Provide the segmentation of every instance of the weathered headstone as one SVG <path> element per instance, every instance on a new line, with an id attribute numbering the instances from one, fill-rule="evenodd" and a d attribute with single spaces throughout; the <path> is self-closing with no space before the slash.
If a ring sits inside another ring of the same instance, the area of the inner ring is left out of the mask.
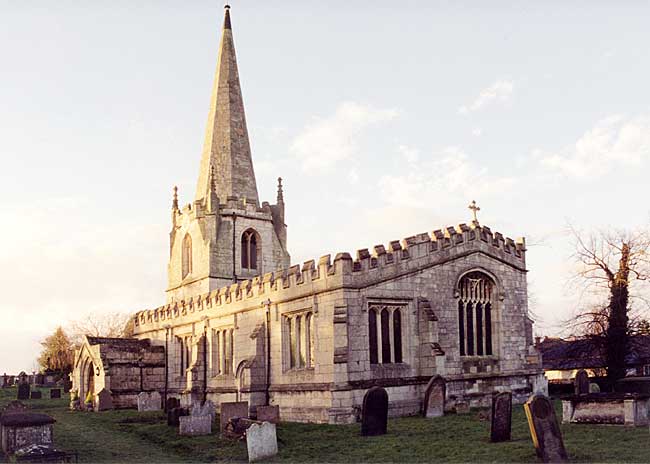
<path id="1" fill-rule="evenodd" d="M 249 418 L 249 409 L 248 402 L 225 402 L 220 404 L 220 431 L 223 432 L 229 420 L 234 417 L 245 418 Z"/>
<path id="2" fill-rule="evenodd" d="M 111 394 L 107 389 L 103 389 L 97 394 L 95 406 L 95 411 L 99 412 L 100 411 L 111 410 L 114 408 Z"/>
<path id="3" fill-rule="evenodd" d="M 27 383 L 20 383 L 18 386 L 17 395 L 17 399 L 20 400 L 26 400 L 30 398 L 31 386 Z"/>
<path id="4" fill-rule="evenodd" d="M 576 395 L 589 394 L 589 380 L 588 373 L 584 370 L 579 370 L 576 374 L 574 381 L 574 392 Z"/>
<path id="5" fill-rule="evenodd" d="M 72 386 L 72 381 L 68 379 L 65 379 L 63 382 L 63 388 L 64 392 L 68 392 L 71 390 Z"/>
<path id="6" fill-rule="evenodd" d="M 212 421 L 209 415 L 190 415 L 179 417 L 179 435 L 207 435 L 211 433 Z"/>
<path id="7" fill-rule="evenodd" d="M 177 407 L 167 410 L 167 422 L 168 426 L 178 427 L 180 422 L 180 417 L 189 415 L 189 411 L 186 408 Z"/>
<path id="8" fill-rule="evenodd" d="M 38 390 L 33 390 L 35 391 L 31 391 L 31 399 L 42 399 L 42 392 Z"/>
<path id="9" fill-rule="evenodd" d="M 137 398 L 138 412 L 151 411 L 157 411 L 161 409 L 161 396 L 159 392 L 155 391 L 148 392 L 142 392 L 138 394 Z"/>
<path id="10" fill-rule="evenodd" d="M 246 430 L 246 439 L 249 462 L 254 462 L 275 456 L 278 452 L 276 425 L 269 422 L 264 422 L 261 424 L 254 423 Z"/>
<path id="11" fill-rule="evenodd" d="M 456 414 L 469 414 L 470 412 L 470 403 L 466 401 L 457 401 L 456 403 L 455 410 Z"/>
<path id="12" fill-rule="evenodd" d="M 168 397 L 166 401 L 166 405 L 165 410 L 168 411 L 174 408 L 179 408 L 180 406 L 180 401 L 178 398 L 172 397 Z"/>
<path id="13" fill-rule="evenodd" d="M 52 388 L 51 390 L 50 388 L 50 399 L 56 399 L 61 398 L 61 389 L 56 388 Z"/>
<path id="14" fill-rule="evenodd" d="M 552 402 L 546 397 L 540 394 L 536 394 L 531 396 L 524 406 L 530 430 L 532 440 L 538 456 L 544 462 L 559 463 L 568 461 L 568 457 L 564 445 L 560 429 Z"/>
<path id="15" fill-rule="evenodd" d="M 509 441 L 511 437 L 512 396 L 511 392 L 501 392 L 492 397 L 491 419 L 490 442 L 496 442 Z"/>
<path id="16" fill-rule="evenodd" d="M 194 416 L 203 416 L 205 415 L 210 416 L 211 420 L 214 421 L 216 414 L 216 409 L 213 402 L 207 399 L 204 403 L 198 402 L 194 404 L 191 410 L 190 414 Z"/>
<path id="17" fill-rule="evenodd" d="M 590 383 L 589 386 L 589 393 L 599 393 L 601 392 L 600 387 L 597 383 Z"/>
<path id="18" fill-rule="evenodd" d="M 257 406 L 257 420 L 264 422 L 269 422 L 277 425 L 280 421 L 280 411 L 278 405 L 267 405 L 265 406 Z"/>
<path id="19" fill-rule="evenodd" d="M 424 403 L 424 414 L 426 418 L 439 417 L 444 415 L 446 388 L 446 381 L 440 376 L 436 376 L 429 381 L 426 389 Z"/>
<path id="20" fill-rule="evenodd" d="M 363 436 L 370 436 L 386 434 L 387 430 L 388 406 L 388 395 L 385 389 L 378 387 L 373 387 L 368 390 L 364 396 L 362 407 L 362 425 L 361 432 Z"/>

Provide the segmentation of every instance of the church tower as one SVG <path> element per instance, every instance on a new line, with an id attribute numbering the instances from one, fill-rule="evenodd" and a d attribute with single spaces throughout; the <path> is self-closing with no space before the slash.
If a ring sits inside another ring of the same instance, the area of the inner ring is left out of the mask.
<path id="1" fill-rule="evenodd" d="M 229 7 L 226 6 L 221 38 L 196 191 L 194 202 L 180 208 L 175 187 L 172 205 L 172 229 L 170 235 L 170 258 L 168 266 L 167 302 L 184 300 L 209 291 L 268 272 L 287 268 L 290 264 L 284 215 L 285 208 L 281 179 L 279 179 L 276 205 L 264 202 L 260 205 L 253 166 L 233 39 Z"/>

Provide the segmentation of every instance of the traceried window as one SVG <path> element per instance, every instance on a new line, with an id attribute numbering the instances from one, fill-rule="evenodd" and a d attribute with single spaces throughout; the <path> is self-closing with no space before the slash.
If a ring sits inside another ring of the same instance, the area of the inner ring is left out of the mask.
<path id="1" fill-rule="evenodd" d="M 313 313 L 310 311 L 289 315 L 283 317 L 284 327 L 285 353 L 285 366 L 289 369 L 309 368 L 314 366 L 314 355 L 313 357 L 314 342 Z"/>
<path id="2" fill-rule="evenodd" d="M 258 270 L 258 257 L 259 237 L 257 233 L 254 229 L 248 229 L 243 234 L 241 238 L 241 263 L 242 269 L 254 270 Z"/>
<path id="3" fill-rule="evenodd" d="M 211 370 L 212 376 L 233 374 L 234 370 L 233 366 L 234 360 L 234 328 L 227 328 L 223 329 L 212 329 L 211 346 Z"/>
<path id="4" fill-rule="evenodd" d="M 495 284 L 492 279 L 482 272 L 471 272 L 463 277 L 459 284 L 458 292 L 459 296 L 458 303 L 459 343 L 461 356 L 484 356 L 493 354 L 492 339 L 492 313 L 494 305 Z"/>
<path id="5" fill-rule="evenodd" d="M 186 234 L 183 240 L 182 245 L 182 278 L 184 278 L 192 272 L 192 241 L 190 235 Z"/>
<path id="6" fill-rule="evenodd" d="M 369 359 L 371 364 L 403 363 L 402 337 L 403 307 L 392 305 L 370 305 L 368 312 L 368 321 Z"/>

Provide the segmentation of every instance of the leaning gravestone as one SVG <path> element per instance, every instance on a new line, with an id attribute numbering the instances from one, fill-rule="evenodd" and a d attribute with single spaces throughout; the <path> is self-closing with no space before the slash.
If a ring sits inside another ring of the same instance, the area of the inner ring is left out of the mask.
<path id="1" fill-rule="evenodd" d="M 280 420 L 280 413 L 278 405 L 271 406 L 270 404 L 266 406 L 258 406 L 256 411 L 257 413 L 257 420 L 264 422 L 270 422 L 274 424 L 278 424 Z"/>
<path id="2" fill-rule="evenodd" d="M 552 402 L 546 396 L 539 394 L 531 396 L 524 406 L 533 442 L 538 456 L 544 463 L 557 463 L 568 462 L 568 457 L 564 445 L 560 429 Z"/>
<path id="3" fill-rule="evenodd" d="M 275 456 L 278 452 L 276 425 L 269 422 L 264 422 L 261 424 L 253 423 L 246 431 L 246 440 L 249 462 L 254 462 Z"/>
<path id="4" fill-rule="evenodd" d="M 424 414 L 426 418 L 439 417 L 444 415 L 445 400 L 446 392 L 446 381 L 440 376 L 436 376 L 430 380 L 426 388 L 424 404 Z"/>
<path id="5" fill-rule="evenodd" d="M 589 386 L 589 393 L 599 393 L 601 392 L 600 387 L 597 383 L 590 383 Z"/>
<path id="6" fill-rule="evenodd" d="M 199 416 L 193 415 L 179 417 L 179 435 L 209 435 L 211 432 L 212 421 L 210 415 L 203 415 Z"/>
<path id="7" fill-rule="evenodd" d="M 42 392 L 38 390 L 33 390 L 35 391 L 31 391 L 31 399 L 42 399 Z"/>
<path id="8" fill-rule="evenodd" d="M 589 380 L 588 373 L 584 370 L 579 370 L 576 374 L 574 381 L 574 392 L 576 395 L 589 394 Z"/>
<path id="9" fill-rule="evenodd" d="M 183 417 L 189 415 L 189 411 L 185 408 L 178 407 L 174 407 L 167 411 L 167 422 L 168 426 L 178 427 L 180 423 L 180 417 Z"/>
<path id="10" fill-rule="evenodd" d="M 373 387 L 368 390 L 364 396 L 362 408 L 362 425 L 361 432 L 363 436 L 370 436 L 386 434 L 387 430 L 388 404 L 388 395 L 385 389 L 378 387 Z"/>
<path id="11" fill-rule="evenodd" d="M 236 417 L 241 418 L 249 418 L 249 409 L 248 402 L 225 402 L 220 404 L 220 431 L 223 432 L 229 420 Z"/>
<path id="12" fill-rule="evenodd" d="M 501 392 L 492 397 L 491 419 L 490 440 L 492 442 L 496 442 L 509 441 L 511 437 L 511 424 L 512 402 L 512 394 L 509 392 Z"/>
<path id="13" fill-rule="evenodd" d="M 137 399 L 138 412 L 151 411 L 159 411 L 161 408 L 161 396 L 159 392 L 155 391 L 149 392 L 142 392 L 138 394 Z"/>
<path id="14" fill-rule="evenodd" d="M 179 408 L 180 406 L 180 400 L 174 397 L 170 397 L 166 399 L 165 407 L 166 405 L 165 410 L 168 411 L 174 408 Z"/>
<path id="15" fill-rule="evenodd" d="M 20 383 L 18 386 L 17 395 L 17 399 L 20 400 L 26 400 L 30 398 L 31 386 L 27 383 Z"/>
<path id="16" fill-rule="evenodd" d="M 112 396 L 110 392 L 106 389 L 102 389 L 97 395 L 95 407 L 95 411 L 100 412 L 98 411 L 113 410 L 113 405 Z"/>
<path id="17" fill-rule="evenodd" d="M 51 390 L 50 388 L 50 399 L 57 399 L 61 398 L 61 389 L 56 388 L 52 388 Z"/>

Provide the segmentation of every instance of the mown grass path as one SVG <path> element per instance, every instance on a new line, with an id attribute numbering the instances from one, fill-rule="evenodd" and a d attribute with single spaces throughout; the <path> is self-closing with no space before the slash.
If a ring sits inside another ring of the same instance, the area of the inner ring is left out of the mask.
<path id="1" fill-rule="evenodd" d="M 288 423 L 279 425 L 278 432 L 280 453 L 272 462 L 537 462 L 522 407 L 514 406 L 512 440 L 505 443 L 493 444 L 489 442 L 489 423 L 480 419 L 476 413 L 460 416 L 451 414 L 442 418 L 428 420 L 417 417 L 389 420 L 388 435 L 377 437 L 360 437 L 360 424 L 340 426 Z M 32 408 L 52 415 L 57 420 L 54 431 L 56 447 L 70 451 L 77 451 L 80 462 L 247 462 L 245 443 L 220 439 L 216 430 L 211 436 L 195 437 L 180 437 L 175 429 L 167 426 L 162 413 L 141 413 L 131 410 L 92 413 L 72 412 L 67 409 L 67 399 L 49 400 L 49 392 L 43 390 L 44 399 L 27 401 Z M 650 432 L 647 427 L 629 428 L 613 426 L 562 425 L 566 447 L 573 462 L 650 462 Z M 15 397 L 16 389 L 0 390 L 0 407 Z M 558 401 L 558 418 L 561 413 Z"/>

